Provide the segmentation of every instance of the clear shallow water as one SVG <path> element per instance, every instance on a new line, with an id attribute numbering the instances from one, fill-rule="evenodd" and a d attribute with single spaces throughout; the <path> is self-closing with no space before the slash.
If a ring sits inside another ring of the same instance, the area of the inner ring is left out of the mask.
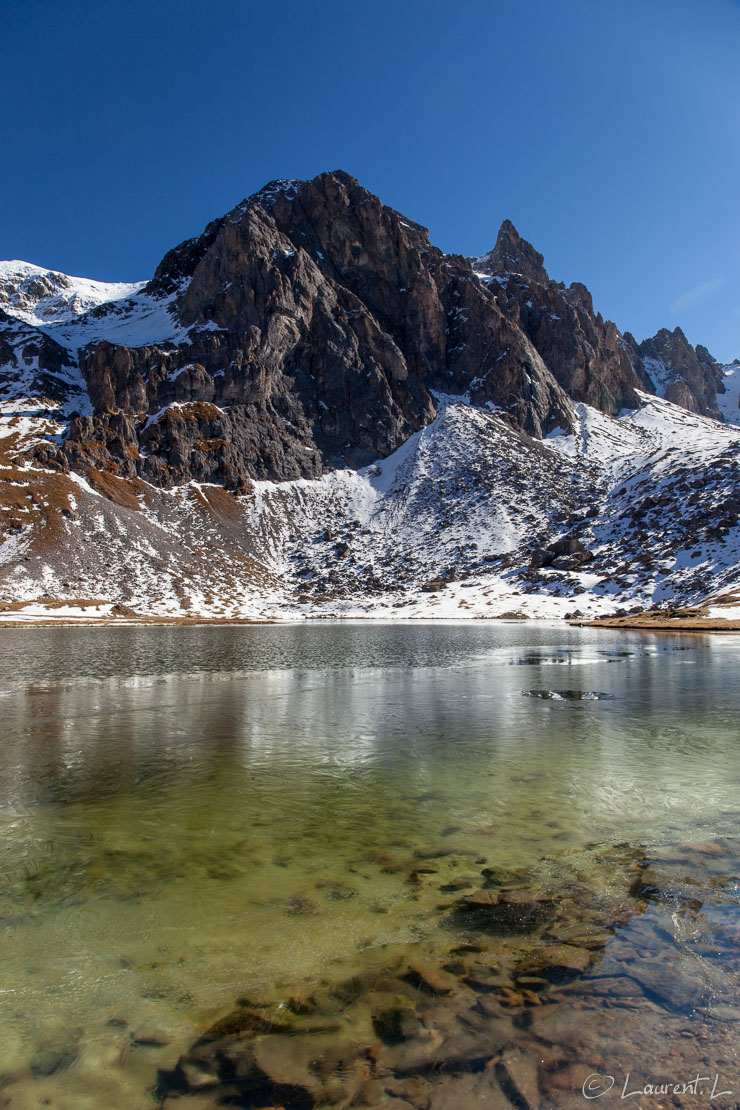
<path id="1" fill-rule="evenodd" d="M 380 957 L 389 945 L 416 944 L 431 951 L 437 940 L 439 883 L 408 882 L 424 852 L 454 851 L 454 877 L 479 880 L 480 867 L 535 868 L 553 876 L 576 865 L 595 846 L 625 842 L 659 852 L 686 842 L 737 836 L 740 814 L 737 712 L 739 639 L 634 635 L 546 626 L 474 623 L 413 625 L 323 624 L 281 627 L 3 630 L 0 694 L 0 922 L 2 949 L 0 1074 L 10 1075 L 17 1106 L 31 1105 L 41 1087 L 77 1107 L 103 1098 L 138 1106 L 158 1064 L 156 1045 L 126 1053 L 131 1031 L 164 1033 L 170 1054 L 245 993 L 315 980 Z M 576 690 L 612 695 L 599 701 L 521 696 Z"/>

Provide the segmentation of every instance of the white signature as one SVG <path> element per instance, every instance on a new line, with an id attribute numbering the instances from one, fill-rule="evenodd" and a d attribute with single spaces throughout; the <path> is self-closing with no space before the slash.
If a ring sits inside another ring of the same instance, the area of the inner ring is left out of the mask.
<path id="1" fill-rule="evenodd" d="M 733 1094 L 732 1090 L 718 1090 L 721 1084 L 720 1075 L 708 1076 L 697 1074 L 692 1080 L 661 1083 L 646 1083 L 642 1086 L 630 1088 L 630 1073 L 627 1074 L 619 1097 L 624 1100 L 634 1096 L 657 1097 L 678 1094 L 707 1095 L 709 1101 Z M 616 1077 L 607 1074 L 591 1073 L 584 1082 L 582 1090 L 585 1099 L 597 1099 L 609 1093 L 615 1087 Z"/>

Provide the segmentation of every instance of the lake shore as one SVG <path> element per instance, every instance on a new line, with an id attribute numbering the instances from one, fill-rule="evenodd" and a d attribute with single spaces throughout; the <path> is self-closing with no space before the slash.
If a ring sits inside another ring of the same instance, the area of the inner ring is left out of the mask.
<path id="1" fill-rule="evenodd" d="M 705 632 L 740 632 L 740 594 L 728 591 L 691 606 L 650 608 L 628 612 L 601 607 L 601 612 L 571 610 L 563 606 L 562 599 L 540 595 L 524 598 L 519 608 L 511 607 L 511 598 L 497 598 L 495 605 L 485 609 L 466 605 L 437 605 L 438 594 L 420 606 L 407 602 L 377 604 L 371 608 L 307 603 L 307 599 L 299 599 L 294 605 L 269 603 L 229 612 L 213 598 L 207 599 L 203 612 L 184 604 L 179 612 L 142 610 L 100 596 L 63 598 L 44 596 L 0 602 L 0 627 L 111 626 L 207 626 L 276 625 L 298 621 L 393 623 L 436 621 L 467 621 L 539 623 L 555 622 L 574 627 L 621 629 L 630 631 Z"/>
<path id="2" fill-rule="evenodd" d="M 740 597 L 733 593 L 711 598 L 701 605 L 677 609 L 658 609 L 598 618 L 593 620 L 572 622 L 575 626 L 646 631 L 693 632 L 740 632 Z"/>

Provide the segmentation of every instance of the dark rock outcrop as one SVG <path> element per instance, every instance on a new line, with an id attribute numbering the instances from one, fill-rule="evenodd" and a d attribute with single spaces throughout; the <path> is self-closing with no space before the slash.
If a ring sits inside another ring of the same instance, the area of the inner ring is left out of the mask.
<path id="1" fill-rule="evenodd" d="M 563 570 L 576 570 L 593 559 L 593 553 L 585 548 L 581 541 L 575 536 L 569 535 L 543 548 L 537 548 L 532 553 L 530 561 L 530 568 L 534 570 L 549 566 Z"/>

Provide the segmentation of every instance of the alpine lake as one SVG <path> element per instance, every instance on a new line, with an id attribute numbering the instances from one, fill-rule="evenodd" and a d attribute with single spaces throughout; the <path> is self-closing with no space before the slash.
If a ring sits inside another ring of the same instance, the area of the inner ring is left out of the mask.
<path id="1" fill-rule="evenodd" d="M 324 622 L 271 626 L 13 628 L 2 630 L 0 702 L 0 1108 L 69 1110 L 205 1110 L 216 1106 L 409 1110 L 539 1110 L 588 1106 L 740 1106 L 740 637 L 632 633 L 535 622 Z"/>

